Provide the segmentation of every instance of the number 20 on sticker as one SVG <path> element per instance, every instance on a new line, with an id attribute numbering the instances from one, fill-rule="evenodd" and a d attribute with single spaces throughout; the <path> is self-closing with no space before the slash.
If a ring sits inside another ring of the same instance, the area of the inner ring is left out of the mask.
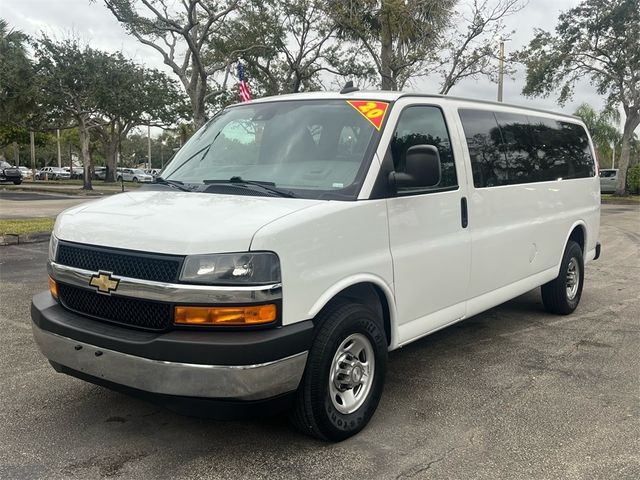
<path id="1" fill-rule="evenodd" d="M 376 129 L 380 130 L 386 111 L 388 107 L 388 103 L 384 102 L 368 101 L 352 101 L 346 101 L 370 122 Z"/>

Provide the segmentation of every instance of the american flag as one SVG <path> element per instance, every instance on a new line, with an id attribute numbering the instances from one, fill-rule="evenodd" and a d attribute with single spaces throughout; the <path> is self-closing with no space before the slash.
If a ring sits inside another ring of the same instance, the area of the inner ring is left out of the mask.
<path id="1" fill-rule="evenodd" d="M 239 90 L 240 98 L 241 102 L 246 102 L 251 100 L 251 94 L 247 83 L 245 77 L 244 67 L 241 62 L 238 62 L 237 70 L 238 72 L 239 86 Z"/>

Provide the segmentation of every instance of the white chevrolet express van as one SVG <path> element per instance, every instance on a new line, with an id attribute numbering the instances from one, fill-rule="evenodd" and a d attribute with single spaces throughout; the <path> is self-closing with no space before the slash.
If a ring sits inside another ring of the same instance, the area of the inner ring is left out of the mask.
<path id="1" fill-rule="evenodd" d="M 95 383 L 150 398 L 181 410 L 201 407 L 208 416 L 228 416 L 291 406 L 293 422 L 305 432 L 326 439 L 341 440 L 363 429 L 374 413 L 383 389 L 389 351 L 541 286 L 544 305 L 551 312 L 568 315 L 578 306 L 583 286 L 585 263 L 599 257 L 599 184 L 591 141 L 583 123 L 574 117 L 479 101 L 404 93 L 351 91 L 347 93 L 319 93 L 267 98 L 226 108 L 199 130 L 173 159 L 153 185 L 68 209 L 57 218 L 49 251 L 50 291 L 33 297 L 33 332 L 38 346 L 56 370 Z"/>

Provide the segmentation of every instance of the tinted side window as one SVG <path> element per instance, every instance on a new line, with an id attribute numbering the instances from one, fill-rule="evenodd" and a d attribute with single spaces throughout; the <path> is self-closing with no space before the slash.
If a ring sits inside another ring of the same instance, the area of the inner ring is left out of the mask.
<path id="1" fill-rule="evenodd" d="M 502 151 L 502 138 L 494 113 L 489 111 L 461 109 L 459 113 L 462 122 L 471 159 L 472 170 L 475 188 L 508 184 L 508 172 L 506 158 Z"/>
<path id="2" fill-rule="evenodd" d="M 563 178 L 583 178 L 590 177 L 595 175 L 595 163 L 591 153 L 588 137 L 583 127 L 576 124 L 565 122 L 559 122 L 560 128 L 560 132 L 566 151 L 565 155 L 568 168 L 567 175 Z"/>
<path id="3" fill-rule="evenodd" d="M 525 115 L 497 112 L 495 114 L 501 132 L 503 143 L 502 149 L 506 158 L 507 166 L 507 184 L 514 184 L 527 183 L 539 181 L 540 177 L 539 166 L 537 159 L 537 150 L 532 139 L 532 134 L 528 119 Z"/>
<path id="4" fill-rule="evenodd" d="M 442 112 L 439 108 L 426 106 L 412 106 L 403 110 L 391 141 L 390 146 L 395 172 L 406 172 L 406 153 L 409 148 L 416 145 L 433 145 L 438 149 L 441 162 L 441 181 L 438 186 L 430 188 L 436 190 L 458 186 L 454 160 L 449 136 Z"/>
<path id="5" fill-rule="evenodd" d="M 566 177 L 567 167 L 566 158 L 563 152 L 563 145 L 560 133 L 559 121 L 542 117 L 528 116 L 531 126 L 532 138 L 537 150 L 537 161 L 540 172 L 539 181 L 551 181 Z"/>

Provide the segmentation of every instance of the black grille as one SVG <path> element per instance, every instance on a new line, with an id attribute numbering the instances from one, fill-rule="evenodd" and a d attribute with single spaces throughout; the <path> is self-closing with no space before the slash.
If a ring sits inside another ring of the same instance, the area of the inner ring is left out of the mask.
<path id="1" fill-rule="evenodd" d="M 78 313 L 99 319 L 144 329 L 157 331 L 169 329 L 173 322 L 173 308 L 171 304 L 135 299 L 126 297 L 108 296 L 91 291 L 59 283 L 58 288 L 59 299 L 65 307 Z"/>
<path id="2" fill-rule="evenodd" d="M 137 252 L 133 253 L 93 246 L 81 246 L 60 242 L 57 255 L 57 262 L 64 265 L 94 271 L 102 270 L 112 272 L 113 275 L 162 282 L 173 282 L 177 281 L 183 258 L 179 256 L 146 254 Z"/>

